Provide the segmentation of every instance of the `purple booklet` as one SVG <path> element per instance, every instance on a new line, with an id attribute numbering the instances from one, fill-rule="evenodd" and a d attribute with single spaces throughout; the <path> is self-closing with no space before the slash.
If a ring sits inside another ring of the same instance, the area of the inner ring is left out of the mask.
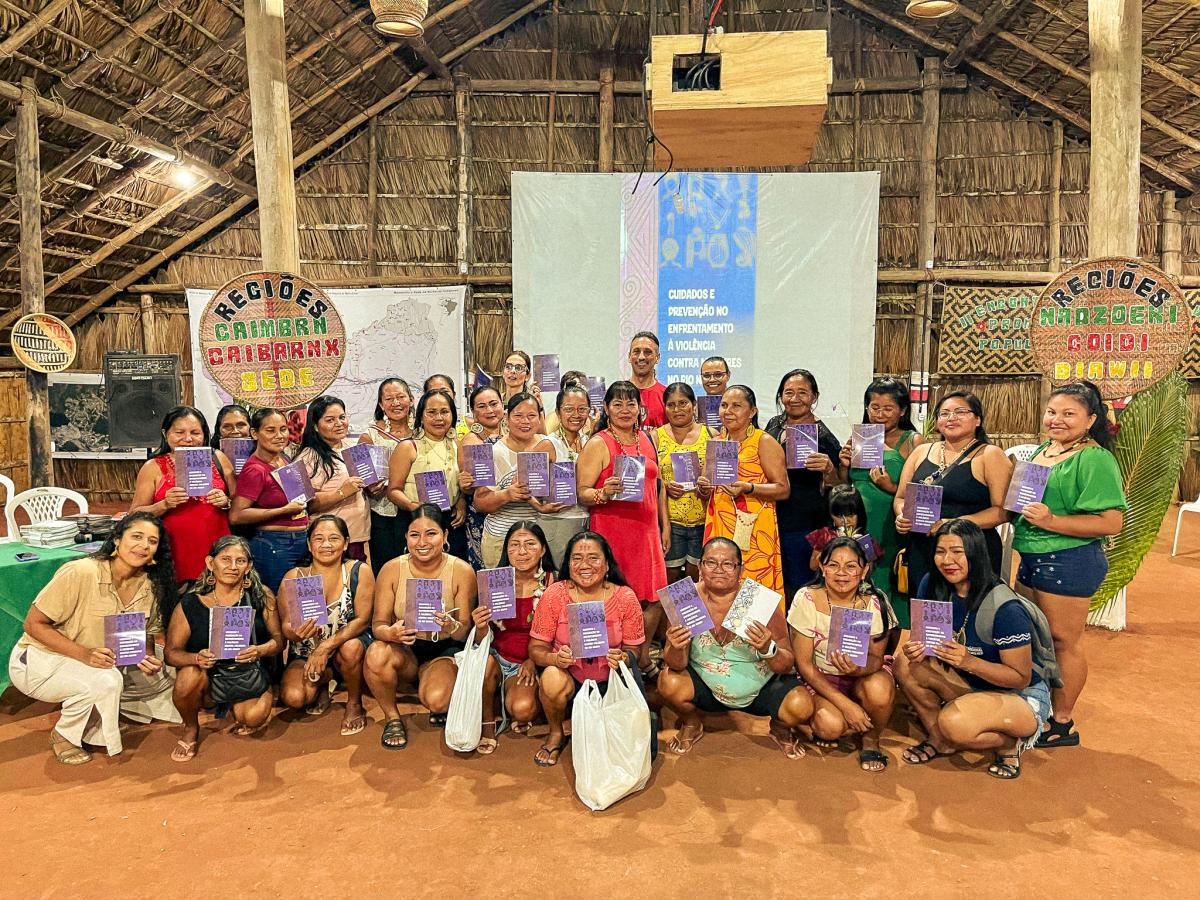
<path id="1" fill-rule="evenodd" d="M 518 452 L 517 457 L 517 465 L 516 480 L 526 485 L 529 489 L 532 496 L 540 499 L 549 497 L 551 491 L 550 486 L 550 458 L 548 452 Z"/>
<path id="2" fill-rule="evenodd" d="M 645 491 L 646 458 L 640 455 L 619 454 L 613 459 L 613 474 L 621 480 L 622 486 L 621 491 L 613 499 L 619 501 L 629 501 L 640 502 L 644 501 Z"/>
<path id="3" fill-rule="evenodd" d="M 710 483 L 714 486 L 730 485 L 738 481 L 738 467 L 739 445 L 737 441 L 725 440 L 710 440 L 706 446 L 705 475 Z"/>
<path id="4" fill-rule="evenodd" d="M 790 469 L 804 469 L 809 456 L 818 452 L 818 426 L 814 424 L 801 424 L 785 427 L 785 438 L 786 467 Z"/>
<path id="5" fill-rule="evenodd" d="M 308 620 L 312 620 L 317 627 L 324 627 L 329 624 L 328 606 L 324 593 L 324 580 L 319 574 L 285 579 L 280 586 L 287 609 L 289 623 L 295 630 Z"/>
<path id="6" fill-rule="evenodd" d="M 272 475 L 282 490 L 289 502 L 299 501 L 307 502 L 315 498 L 315 492 L 308 472 L 302 462 L 293 462 L 275 469 Z"/>
<path id="7" fill-rule="evenodd" d="M 673 480 L 688 490 L 693 490 L 701 470 L 697 451 L 678 451 L 670 453 L 670 458 L 673 476 Z"/>
<path id="8" fill-rule="evenodd" d="M 1017 460 L 1004 501 L 1003 508 L 1021 514 L 1027 505 L 1042 502 L 1052 467 L 1026 461 Z"/>
<path id="9" fill-rule="evenodd" d="M 374 485 L 387 479 L 387 468 L 382 469 L 378 467 L 378 455 L 372 452 L 373 445 L 359 443 L 346 448 L 341 451 L 341 455 L 349 470 L 351 475 L 361 478 L 365 485 Z"/>
<path id="10" fill-rule="evenodd" d="M 572 602 L 566 606 L 567 611 L 571 650 L 573 657 L 577 660 L 602 657 L 606 655 L 610 648 L 603 601 Z"/>
<path id="11" fill-rule="evenodd" d="M 550 502 L 573 506 L 577 504 L 576 462 L 569 461 L 555 462 L 551 465 L 551 483 Z"/>
<path id="12" fill-rule="evenodd" d="M 839 651 L 847 655 L 856 666 L 864 666 L 868 659 L 871 641 L 871 628 L 873 616 L 871 610 L 862 610 L 831 604 L 830 617 L 830 628 L 827 647 L 829 652 Z"/>
<path id="13" fill-rule="evenodd" d="M 880 547 L 870 534 L 866 534 L 854 535 L 856 541 L 862 548 L 866 556 L 869 563 L 873 563 L 884 555 Z"/>
<path id="14" fill-rule="evenodd" d="M 514 619 L 517 615 L 516 600 L 515 569 L 511 567 L 478 570 L 477 574 L 478 596 L 481 604 L 490 609 L 492 618 L 496 621 Z"/>
<path id="15" fill-rule="evenodd" d="M 599 410 L 603 408 L 606 391 L 606 385 L 604 377 L 594 377 L 588 376 L 586 386 L 589 398 L 589 405 L 592 410 Z"/>
<path id="16" fill-rule="evenodd" d="M 473 382 L 475 387 L 482 387 L 491 386 L 493 379 L 477 364 L 473 374 Z"/>
<path id="17" fill-rule="evenodd" d="M 954 641 L 953 616 L 953 603 L 949 601 L 942 601 L 912 598 L 911 603 L 911 612 L 912 616 L 910 640 L 924 645 L 924 656 L 928 657 L 935 656 L 936 647 L 944 641 Z"/>
<path id="18" fill-rule="evenodd" d="M 413 628 L 423 632 L 438 632 L 442 629 L 434 615 L 445 612 L 443 600 L 443 583 L 437 579 L 409 578 L 406 583 L 406 597 L 404 623 L 405 628 Z"/>
<path id="19" fill-rule="evenodd" d="M 880 424 L 857 424 L 852 426 L 852 434 L 851 439 L 852 445 L 851 468 L 868 469 L 883 465 L 885 425 Z"/>
<path id="20" fill-rule="evenodd" d="M 236 476 L 240 474 L 246 462 L 254 452 L 256 448 L 256 442 L 250 438 L 225 438 L 220 440 L 220 449 L 229 458 Z"/>
<path id="21" fill-rule="evenodd" d="M 253 625 L 254 609 L 247 605 L 230 607 L 222 606 L 213 607 L 210 611 L 209 649 L 219 659 L 233 659 L 241 652 L 251 645 L 251 634 Z"/>
<path id="22" fill-rule="evenodd" d="M 449 510 L 451 506 L 449 492 L 445 473 L 439 469 L 418 473 L 414 477 L 419 502 L 432 504 L 443 510 Z"/>
<path id="23" fill-rule="evenodd" d="M 183 487 L 189 497 L 205 497 L 213 488 L 213 452 L 211 448 L 179 448 L 174 451 L 174 459 L 176 475 L 176 486 Z"/>
<path id="24" fill-rule="evenodd" d="M 534 378 L 537 385 L 542 392 L 553 393 L 558 392 L 560 385 L 560 367 L 558 355 L 554 354 L 533 355 Z"/>
<path id="25" fill-rule="evenodd" d="M 496 487 L 497 481 L 492 444 L 482 443 L 465 445 L 463 449 L 464 453 L 464 462 L 468 471 L 474 479 L 474 487 Z"/>
<path id="26" fill-rule="evenodd" d="M 933 526 L 941 516 L 943 487 L 936 485 L 932 485 L 910 482 L 906 490 L 903 507 L 903 514 L 911 523 L 912 533 L 929 534 Z"/>
<path id="27" fill-rule="evenodd" d="M 712 629 L 714 625 L 706 606 L 698 593 L 695 582 L 689 578 L 684 578 L 663 588 L 658 591 L 658 598 L 669 621 L 672 626 L 682 625 L 688 628 L 693 637 Z"/>
<path id="28" fill-rule="evenodd" d="M 721 425 L 719 412 L 722 395 L 705 395 L 698 396 L 698 420 L 712 429 L 719 429 Z"/>
<path id="29" fill-rule="evenodd" d="M 135 665 L 147 658 L 146 629 L 147 621 L 145 612 L 128 612 L 104 616 L 104 646 L 115 654 L 117 667 Z"/>

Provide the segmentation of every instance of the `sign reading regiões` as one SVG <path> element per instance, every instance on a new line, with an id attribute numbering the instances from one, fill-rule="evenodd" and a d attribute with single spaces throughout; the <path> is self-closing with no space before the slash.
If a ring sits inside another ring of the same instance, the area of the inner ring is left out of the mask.
<path id="1" fill-rule="evenodd" d="M 1123 257 L 1107 257 L 1084 262 L 1062 273 L 1043 291 L 1032 316 L 1030 335 L 1033 354 L 1048 379 L 1057 384 L 1083 379 L 1094 382 L 1105 399 L 1122 398 L 1146 389 L 1178 367 L 1192 337 L 1193 323 L 1191 310 L 1178 287 L 1160 269 L 1137 260 Z"/>
<path id="2" fill-rule="evenodd" d="M 44 313 L 36 313 L 22 317 L 14 324 L 11 335 L 11 345 L 15 355 L 21 363 L 31 370 L 42 373 L 52 373 L 65 370 L 75 358 L 77 349 L 76 339 L 68 326 L 57 317 Z"/>
<path id="3" fill-rule="evenodd" d="M 214 293 L 201 316 L 198 337 L 205 366 L 219 386 L 237 399 L 257 407 L 270 406 L 286 409 L 302 406 L 323 393 L 337 376 L 346 354 L 344 323 L 327 295 L 309 281 L 288 273 L 255 272 L 242 274 Z"/>

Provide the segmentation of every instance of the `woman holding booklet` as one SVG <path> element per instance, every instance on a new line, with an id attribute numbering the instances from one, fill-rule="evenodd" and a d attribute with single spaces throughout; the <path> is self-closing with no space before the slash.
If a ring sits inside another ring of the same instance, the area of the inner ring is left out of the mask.
<path id="1" fill-rule="evenodd" d="M 181 406 L 168 411 L 161 423 L 162 441 L 154 454 L 139 470 L 129 512 L 145 512 L 161 518 L 175 561 L 175 574 L 180 583 L 193 580 L 203 571 L 206 552 L 216 539 L 230 533 L 228 515 L 235 483 L 232 464 L 223 452 L 209 448 L 210 432 L 203 414 L 193 407 Z"/>
<path id="2" fill-rule="evenodd" d="M 400 750 L 407 746 L 407 732 L 396 703 L 396 688 L 401 681 L 417 684 L 420 701 L 430 712 L 429 719 L 431 726 L 443 727 L 458 671 L 453 657 L 468 635 L 477 592 L 476 574 L 466 561 L 447 553 L 449 533 L 442 510 L 430 503 L 416 506 L 406 538 L 408 553 L 384 565 L 376 585 L 372 627 L 373 641 L 367 650 L 365 668 L 367 684 L 386 717 L 380 744 L 387 750 Z"/>
<path id="3" fill-rule="evenodd" d="M 256 531 L 249 544 L 256 572 L 264 585 L 272 592 L 277 592 L 284 575 L 306 551 L 305 536 L 308 521 L 307 504 L 301 500 L 290 501 L 274 475 L 278 469 L 290 463 L 286 453 L 289 442 L 288 421 L 283 412 L 272 408 L 262 408 L 255 411 L 251 421 L 251 433 L 256 443 L 255 451 L 247 460 L 238 476 L 237 491 L 231 507 L 230 520 L 234 525 L 251 527 Z"/>
<path id="4" fill-rule="evenodd" d="M 549 442 L 554 446 L 554 462 L 576 464 L 586 442 L 590 423 L 590 400 L 584 381 L 566 382 L 557 395 L 555 414 L 547 424 Z M 576 494 L 576 502 L 554 513 L 544 513 L 537 518 L 545 534 L 553 559 L 557 563 L 562 561 L 566 544 L 573 535 L 587 528 L 589 523 L 588 510 L 578 502 Z"/>
<path id="5" fill-rule="evenodd" d="M 504 402 L 498 390 L 490 385 L 482 385 L 473 389 L 469 395 L 468 404 L 471 411 L 469 431 L 460 429 L 459 458 L 459 485 L 466 498 L 465 528 L 468 548 L 467 560 L 477 569 L 484 566 L 482 552 L 484 522 L 487 514 L 478 510 L 471 502 L 475 485 L 472 466 L 467 463 L 468 448 L 475 446 L 492 446 L 503 437 L 505 425 L 505 413 Z"/>
<path id="6" fill-rule="evenodd" d="M 704 469 L 709 431 L 705 425 L 696 421 L 696 397 L 691 387 L 681 381 L 668 385 L 664 395 L 667 423 L 654 431 L 652 436 L 667 499 L 667 508 L 671 531 L 670 549 L 665 562 L 668 582 L 675 582 L 686 575 L 696 577 L 704 537 L 705 505 L 698 492 L 696 482 Z M 675 461 L 692 468 L 676 473 Z"/>
<path id="7" fill-rule="evenodd" d="M 304 466 L 317 496 L 309 502 L 309 513 L 331 513 L 346 522 L 350 537 L 347 554 L 350 558 L 366 561 L 370 530 L 370 511 L 363 479 L 352 474 L 340 452 L 347 447 L 348 418 L 343 401 L 330 395 L 321 395 L 309 404 L 308 413 L 296 462 Z"/>
<path id="8" fill-rule="evenodd" d="M 388 459 L 397 446 L 413 439 L 412 416 L 414 401 L 411 389 L 404 379 L 397 377 L 388 377 L 379 384 L 373 422 L 360 438 L 360 442 L 382 448 Z M 404 553 L 404 538 L 408 523 L 408 511 L 401 511 L 387 495 L 388 483 L 386 479 L 368 488 L 371 526 L 370 532 L 371 566 L 376 576 L 385 563 Z"/>
<path id="9" fill-rule="evenodd" d="M 663 618 L 656 593 L 666 585 L 664 554 L 670 552 L 670 522 L 667 515 L 666 492 L 660 477 L 654 445 L 642 429 L 641 392 L 631 381 L 616 381 L 606 389 L 604 410 L 577 463 L 577 499 L 591 510 L 591 530 L 603 537 L 623 571 L 629 572 L 629 586 L 644 608 L 644 632 L 653 639 Z M 639 649 L 639 665 L 649 678 L 659 671 L 649 655 L 649 640 Z"/>
<path id="10" fill-rule="evenodd" d="M 1062 672 L 1063 688 L 1054 690 L 1054 710 L 1038 747 L 1076 746 L 1080 739 L 1073 722 L 1074 707 L 1087 679 L 1087 665 L 1081 643 L 1090 600 L 1105 578 L 1109 566 L 1101 546 L 1105 537 L 1118 534 L 1124 523 L 1125 501 L 1121 471 L 1111 451 L 1106 407 L 1095 385 L 1081 381 L 1054 390 L 1042 421 L 1050 440 L 1040 445 L 1030 463 L 1050 467 L 1041 502 L 1026 504 L 1014 524 L 1014 548 L 1022 555 L 1018 578 L 1020 592 L 1036 602 L 1048 620 Z"/>
<path id="11" fill-rule="evenodd" d="M 783 592 L 790 599 L 799 588 L 812 580 L 814 572 L 810 565 L 812 549 L 807 538 L 811 532 L 827 524 L 825 492 L 829 486 L 844 481 L 844 472 L 839 466 L 840 442 L 813 412 L 820 395 L 815 377 L 809 370 L 798 368 L 784 374 L 777 389 L 776 404 L 780 412 L 767 423 L 765 432 L 781 446 L 787 445 L 788 428 L 805 428 L 811 439 L 812 429 L 816 428 L 816 449 L 805 456 L 803 467 L 785 468 L 789 492 L 778 499 L 776 505 L 781 553 Z"/>
<path id="12" fill-rule="evenodd" d="M 840 536 L 828 543 L 822 553 L 817 581 L 797 593 L 787 616 L 798 670 L 813 697 L 813 712 L 809 723 L 816 745 L 831 748 L 844 736 L 854 733 L 862 734 L 859 762 L 864 772 L 884 771 L 889 759 L 880 749 L 880 735 L 890 719 L 895 697 L 895 686 L 890 669 L 883 660 L 890 632 L 898 626 L 886 598 L 867 579 L 868 561 L 861 544 L 851 537 Z"/>
<path id="13" fill-rule="evenodd" d="M 756 621 L 747 626 L 745 639 L 723 625 L 743 582 L 742 552 L 730 539 L 718 537 L 705 544 L 699 566 L 700 578 L 695 588 L 713 626 L 696 634 L 685 623 L 669 627 L 663 658 L 665 666 L 657 683 L 664 702 L 678 715 L 680 727 L 668 746 L 679 755 L 689 752 L 704 736 L 701 713 L 739 710 L 754 715 L 771 717 L 770 737 L 790 760 L 805 755 L 793 730 L 813 717 L 813 699 L 795 674 L 795 661 L 782 609 L 776 606 L 766 626 Z"/>
<path id="14" fill-rule="evenodd" d="M 472 504 L 476 510 L 486 514 L 482 539 L 482 558 L 485 568 L 495 568 L 502 554 L 505 537 L 514 522 L 535 517 L 540 513 L 551 513 L 563 510 L 565 505 L 550 502 L 550 463 L 556 458 L 553 446 L 538 430 L 542 415 L 540 402 L 534 395 L 522 392 L 512 396 L 506 403 L 506 434 L 492 446 L 493 467 L 496 478 L 495 486 L 475 486 Z"/>
<path id="15" fill-rule="evenodd" d="M 916 447 L 906 459 L 893 503 L 896 533 L 907 536 L 908 585 L 916 589 L 932 568 L 933 542 L 931 536 L 942 523 L 957 518 L 968 518 L 984 531 L 991 568 L 998 575 L 1001 568 L 1001 541 L 995 528 L 1010 518 L 1002 505 L 1013 468 L 1002 449 L 990 443 L 984 427 L 984 410 L 978 397 L 966 391 L 954 391 L 940 398 L 932 413 L 940 439 Z"/>
<path id="16" fill-rule="evenodd" d="M 707 503 L 704 543 L 715 537 L 731 538 L 742 550 L 746 576 L 783 596 L 784 580 L 776 506 L 789 498 L 791 490 L 782 445 L 758 426 L 758 410 L 753 389 L 743 385 L 730 385 L 723 394 L 720 407 L 722 429 L 706 446 L 706 473 L 697 479 L 698 493 Z M 731 444 L 736 448 L 736 472 L 731 460 L 726 471 L 730 478 L 723 478 L 716 454 Z"/>
<path id="17" fill-rule="evenodd" d="M 237 404 L 227 404 L 218 411 L 214 424 L 210 447 L 215 450 L 220 448 L 220 442 L 227 439 L 242 438 L 249 438 L 251 430 L 250 418 L 245 408 Z"/>
<path id="18" fill-rule="evenodd" d="M 640 692 L 645 693 L 635 654 L 646 638 L 641 607 L 633 590 L 629 587 L 607 540 L 595 531 L 582 531 L 569 541 L 559 579 L 546 590 L 537 606 L 530 631 L 529 656 L 542 670 L 538 695 L 551 730 L 533 759 L 540 768 L 555 766 L 568 741 L 563 726 L 571 700 L 586 679 L 596 680 L 602 694 L 606 692 L 611 672 L 625 662 Z"/>
<path id="19" fill-rule="evenodd" d="M 60 763 L 80 766 L 92 758 L 85 745 L 104 748 L 111 757 L 123 751 L 119 716 L 145 723 L 155 718 L 178 723 L 180 718 L 171 702 L 171 683 L 154 652 L 153 637 L 161 632 L 164 613 L 169 616 L 178 598 L 170 546 L 160 521 L 148 512 L 133 512 L 117 522 L 112 534 L 94 554 L 62 565 L 25 614 L 24 632 L 12 652 L 7 666 L 12 685 L 31 698 L 62 706 L 62 713 L 50 736 L 50 749 Z"/>
<path id="20" fill-rule="evenodd" d="M 280 701 L 291 709 L 306 709 L 310 715 L 319 716 L 331 706 L 331 678 L 345 683 L 347 702 L 341 726 L 341 736 L 351 736 L 364 730 L 367 722 L 362 702 L 363 665 L 367 648 L 372 640 L 369 630 L 376 581 L 370 567 L 347 556 L 349 533 L 345 522 L 330 513 L 315 517 L 307 527 L 307 555 L 285 576 L 279 592 L 283 634 L 289 642 L 288 664 L 280 686 Z M 310 596 L 316 603 L 306 602 Z"/>
<path id="21" fill-rule="evenodd" d="M 934 567 L 925 593 L 934 604 L 950 605 L 949 615 L 921 608 L 930 601 L 914 600 L 914 632 L 905 646 L 899 681 L 926 729 L 928 738 L 903 753 L 904 762 L 920 766 L 962 750 L 997 751 L 988 773 L 994 777 L 1010 780 L 1020 776 L 1020 754 L 1034 745 L 1051 713 L 1050 689 L 1036 669 L 1033 647 L 1035 624 L 1027 606 L 993 573 L 982 530 L 971 521 L 961 519 L 945 523 L 935 535 Z"/>
<path id="22" fill-rule="evenodd" d="M 202 706 L 228 706 L 237 725 L 234 733 L 245 735 L 255 734 L 267 725 L 274 701 L 270 675 L 263 661 L 282 652 L 283 642 L 275 599 L 258 578 L 247 541 L 231 534 L 217 540 L 207 553 L 204 572 L 172 612 L 167 628 L 164 660 L 176 669 L 173 701 L 183 720 L 184 733 L 171 754 L 173 761 L 186 762 L 196 756 L 200 739 L 199 712 Z M 213 614 L 239 605 L 253 610 L 247 643 L 231 658 L 222 658 L 222 648 L 211 646 Z"/>

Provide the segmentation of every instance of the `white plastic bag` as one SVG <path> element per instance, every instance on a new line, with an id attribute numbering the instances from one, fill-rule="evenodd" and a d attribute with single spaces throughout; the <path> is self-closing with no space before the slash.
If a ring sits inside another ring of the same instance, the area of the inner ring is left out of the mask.
<path id="1" fill-rule="evenodd" d="M 576 774 L 576 791 L 582 802 L 592 810 L 603 810 L 625 797 L 644 788 L 651 773 L 651 722 L 649 709 L 626 664 L 622 662 L 617 670 L 610 672 L 607 693 L 602 698 L 597 683 L 590 679 L 584 682 L 574 701 L 572 713 L 572 759 Z"/>
<path id="2" fill-rule="evenodd" d="M 465 648 L 455 654 L 458 671 L 449 706 L 445 726 L 445 743 L 450 749 L 461 752 L 471 752 L 477 748 L 481 740 L 482 692 L 486 667 L 492 641 L 492 636 L 490 628 L 478 645 L 475 645 L 475 628 L 471 629 Z"/>

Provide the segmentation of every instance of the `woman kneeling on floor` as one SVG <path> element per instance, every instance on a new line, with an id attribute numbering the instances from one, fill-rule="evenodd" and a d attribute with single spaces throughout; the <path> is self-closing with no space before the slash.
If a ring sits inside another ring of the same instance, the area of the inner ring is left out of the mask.
<path id="1" fill-rule="evenodd" d="M 933 570 L 928 577 L 925 595 L 936 600 L 953 601 L 955 640 L 942 642 L 935 650 L 936 657 L 925 657 L 925 646 L 911 640 L 903 646 L 905 662 L 898 673 L 902 689 L 913 704 L 927 730 L 929 739 L 903 752 L 905 762 L 919 766 L 961 750 L 998 751 L 988 773 L 1001 779 L 1014 779 L 1020 775 L 1020 754 L 1034 745 L 1051 712 L 1050 688 L 1035 670 L 1032 645 L 1034 627 L 1029 608 L 993 574 L 982 530 L 972 522 L 957 518 L 936 532 Z M 992 619 L 990 642 L 982 640 L 976 630 L 983 611 Z"/>
<path id="2" fill-rule="evenodd" d="M 669 627 L 663 658 L 666 667 L 658 678 L 659 691 L 665 703 L 675 712 L 681 724 L 669 747 L 678 754 L 687 753 L 704 736 L 701 713 L 735 710 L 771 718 L 771 737 L 790 760 L 804 756 L 793 729 L 812 718 L 814 704 L 807 690 L 794 674 L 795 662 L 782 609 L 777 609 L 766 627 L 754 621 L 747 630 L 748 641 L 721 626 L 743 580 L 741 551 L 731 539 L 717 537 L 705 543 L 700 560 L 698 590 L 715 627 L 693 638 L 685 625 Z"/>
<path id="3" fill-rule="evenodd" d="M 119 715 L 144 723 L 156 718 L 178 724 L 180 718 L 171 702 L 171 682 L 154 653 L 153 636 L 161 632 L 164 611 L 169 612 L 177 600 L 174 566 L 161 522 L 154 515 L 140 511 L 118 521 L 113 533 L 94 555 L 64 564 L 38 595 L 24 619 L 24 633 L 11 653 L 8 672 L 13 686 L 29 697 L 62 706 L 62 714 L 50 735 L 50 746 L 59 762 L 70 765 L 86 764 L 92 757 L 83 744 L 103 748 L 113 757 L 122 751 Z M 114 651 L 105 646 L 105 616 L 125 613 L 145 614 L 147 657 L 135 666 L 116 668 Z"/>
<path id="4" fill-rule="evenodd" d="M 567 542 L 561 579 L 546 590 L 536 608 L 530 633 L 529 656 L 537 666 L 542 667 L 539 695 L 550 729 L 545 742 L 533 759 L 539 767 L 555 766 L 567 742 L 563 728 L 571 700 L 586 679 L 596 680 L 602 695 L 606 693 L 611 672 L 625 662 L 640 692 L 646 693 L 636 661 L 637 650 L 646 638 L 641 605 L 618 566 L 609 543 L 599 534 L 590 530 L 577 533 Z M 568 612 L 571 603 L 603 600 L 605 621 L 610 649 L 605 657 L 577 660 L 572 656 Z"/>
<path id="5" fill-rule="evenodd" d="M 399 682 L 417 683 L 420 702 L 430 711 L 429 724 L 443 728 L 457 675 L 454 653 L 462 650 L 478 590 L 475 573 L 467 562 L 448 553 L 449 532 L 443 512 L 436 505 L 420 504 L 414 509 L 406 537 L 408 553 L 390 561 L 381 570 L 377 584 L 372 627 L 374 639 L 366 654 L 366 679 L 372 693 L 386 716 L 381 743 L 385 749 L 400 750 L 407 746 L 407 732 L 395 701 Z M 417 580 L 440 581 L 443 613 L 435 615 L 439 631 L 419 631 L 405 620 L 409 582 Z"/>
<path id="6" fill-rule="evenodd" d="M 306 709 L 314 717 L 323 714 L 331 704 L 332 678 L 341 681 L 346 687 L 347 701 L 341 727 L 343 737 L 364 731 L 367 722 L 362 702 L 363 667 L 366 651 L 372 640 L 368 627 L 372 616 L 375 582 L 370 566 L 347 556 L 350 541 L 348 525 L 337 515 L 325 514 L 311 520 L 307 530 L 307 554 L 286 574 L 281 586 L 281 606 L 284 610 L 282 630 L 289 643 L 289 662 L 281 683 L 280 700 L 291 709 Z M 319 628 L 311 618 L 296 625 L 286 599 L 288 579 L 319 575 L 323 580 L 328 624 Z"/>
<path id="7" fill-rule="evenodd" d="M 885 597 L 868 581 L 869 566 L 864 550 L 854 538 L 841 536 L 828 543 L 821 554 L 819 575 L 813 585 L 798 590 L 788 615 L 798 670 L 813 695 L 814 709 L 810 724 L 817 746 L 832 747 L 846 734 L 862 733 L 859 763 L 863 771 L 876 772 L 885 770 L 889 759 L 879 748 L 880 735 L 890 718 L 895 698 L 895 682 L 883 661 L 889 634 L 896 624 Z M 856 666 L 846 654 L 829 646 L 832 610 L 836 606 L 871 611 L 869 658 L 863 666 Z"/>
<path id="8" fill-rule="evenodd" d="M 496 723 L 496 696 L 498 688 L 502 699 L 501 713 L 504 720 L 512 719 L 511 730 L 517 734 L 527 733 L 541 709 L 538 699 L 538 669 L 529 656 L 530 632 L 535 611 L 544 591 L 554 581 L 555 567 L 545 534 L 539 525 L 531 520 L 519 520 L 510 527 L 504 540 L 499 568 L 511 567 L 515 570 L 516 616 L 512 619 L 493 621 L 490 608 L 481 601 L 471 616 L 480 635 L 488 626 L 494 629 L 491 653 L 485 672 L 483 707 L 483 735 L 477 752 L 486 755 L 496 750 L 495 736 L 503 726 Z"/>
<path id="9" fill-rule="evenodd" d="M 184 736 L 172 751 L 172 759 L 182 763 L 196 756 L 200 738 L 199 713 L 201 706 L 230 707 L 236 725 L 235 733 L 247 735 L 260 731 L 268 722 L 274 699 L 269 676 L 262 660 L 280 654 L 283 645 L 275 601 L 255 572 L 248 543 L 241 537 L 230 535 L 218 539 L 209 551 L 201 575 L 174 610 L 168 624 L 164 659 L 177 670 L 173 700 L 184 721 Z M 234 658 L 220 661 L 210 648 L 210 622 L 213 609 L 248 605 L 254 610 L 251 643 Z"/>

